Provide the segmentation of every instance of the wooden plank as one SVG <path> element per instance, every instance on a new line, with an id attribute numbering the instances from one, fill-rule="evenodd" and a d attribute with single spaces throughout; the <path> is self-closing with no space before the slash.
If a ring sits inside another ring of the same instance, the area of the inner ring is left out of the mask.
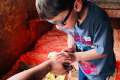
<path id="1" fill-rule="evenodd" d="M 109 16 L 113 18 L 120 18 L 120 0 L 89 0 L 95 3 L 106 11 Z"/>

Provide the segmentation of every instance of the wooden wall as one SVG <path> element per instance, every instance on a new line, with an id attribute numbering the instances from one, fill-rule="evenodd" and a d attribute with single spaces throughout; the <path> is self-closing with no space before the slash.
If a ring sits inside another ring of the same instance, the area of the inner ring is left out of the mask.
<path id="1" fill-rule="evenodd" d="M 34 42 L 37 36 L 43 33 L 49 29 L 51 28 L 45 27 L 41 27 L 39 26 L 43 26 L 44 23 L 47 24 L 44 26 L 47 26 L 48 23 L 45 22 L 40 22 L 39 20 L 33 20 L 37 18 L 38 18 L 37 13 L 35 7 L 35 1 L 33 0 L 0 0 L 0 75 L 6 73 L 11 67 L 15 62 L 18 57 L 28 49 L 30 45 Z M 38 33 L 39 32 L 41 33 Z"/>
<path id="2" fill-rule="evenodd" d="M 114 50 L 116 55 L 116 59 L 120 61 L 120 18 L 118 19 L 112 19 L 112 24 L 114 31 Z"/>

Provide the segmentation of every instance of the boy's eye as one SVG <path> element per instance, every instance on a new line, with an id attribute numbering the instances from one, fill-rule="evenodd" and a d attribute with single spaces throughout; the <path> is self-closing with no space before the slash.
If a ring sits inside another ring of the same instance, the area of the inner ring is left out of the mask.
<path id="1" fill-rule="evenodd" d="M 48 22 L 56 25 L 62 25 L 62 26 L 66 24 L 66 22 L 68 19 L 72 11 L 72 10 L 71 8 L 65 17 L 64 17 L 63 21 L 57 21 L 47 20 Z"/>

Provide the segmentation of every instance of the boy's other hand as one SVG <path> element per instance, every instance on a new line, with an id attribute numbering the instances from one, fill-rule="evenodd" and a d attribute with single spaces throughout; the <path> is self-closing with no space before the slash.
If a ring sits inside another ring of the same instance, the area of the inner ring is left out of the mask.
<path id="1" fill-rule="evenodd" d="M 59 52 L 61 53 L 55 52 L 50 52 L 48 56 L 48 59 L 49 57 L 52 61 L 52 65 L 51 63 L 52 67 L 51 72 L 57 75 L 60 75 L 68 73 L 72 68 L 72 64 L 71 66 L 70 61 L 66 61 L 68 58 L 68 56 L 63 53 Z"/>
<path id="2" fill-rule="evenodd" d="M 76 61 L 75 54 L 70 52 L 61 52 L 57 55 L 59 58 L 60 59 L 65 59 L 62 61 L 72 63 L 75 61 Z"/>

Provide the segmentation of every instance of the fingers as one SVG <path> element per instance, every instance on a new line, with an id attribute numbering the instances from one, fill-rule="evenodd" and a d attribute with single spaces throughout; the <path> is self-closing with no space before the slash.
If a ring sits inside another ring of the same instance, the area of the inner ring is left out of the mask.
<path id="1" fill-rule="evenodd" d="M 68 72 L 72 69 L 71 63 L 73 63 L 72 59 L 69 54 L 69 52 L 53 52 L 49 53 L 49 56 L 48 57 L 53 60 L 52 63 L 52 73 L 60 75 L 58 74 L 64 74 Z"/>
<path id="2" fill-rule="evenodd" d="M 67 52 L 74 53 L 75 52 L 75 48 L 66 48 L 61 51 L 62 52 Z"/>
<path id="3" fill-rule="evenodd" d="M 74 58 L 72 54 L 74 53 L 64 52 L 50 52 L 48 56 L 48 58 L 54 61 L 56 61 L 60 63 L 67 62 L 71 63 L 74 62 Z"/>
<path id="4" fill-rule="evenodd" d="M 66 52 L 59 52 L 61 53 L 57 54 L 57 56 L 60 56 L 69 57 L 68 53 Z"/>
<path id="5" fill-rule="evenodd" d="M 71 63 L 75 60 L 74 59 L 71 55 L 68 55 L 70 54 L 65 52 L 63 53 L 62 53 L 58 55 L 57 56 L 57 61 L 63 62 L 67 62 Z"/>

